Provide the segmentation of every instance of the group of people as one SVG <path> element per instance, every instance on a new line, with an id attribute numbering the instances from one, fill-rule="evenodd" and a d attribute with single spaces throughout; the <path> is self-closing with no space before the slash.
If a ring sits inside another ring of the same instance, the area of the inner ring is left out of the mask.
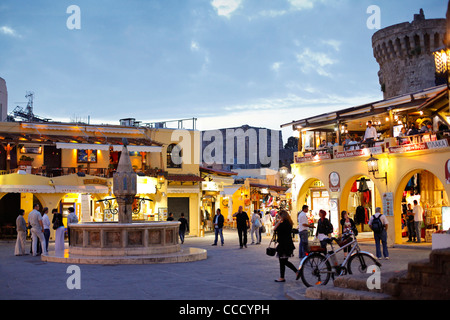
<path id="1" fill-rule="evenodd" d="M 280 211 L 280 218 L 275 225 L 274 230 L 277 234 L 277 240 L 278 244 L 277 249 L 280 267 L 280 277 L 274 281 L 279 282 L 285 282 L 285 270 L 287 266 L 296 273 L 298 279 L 298 271 L 292 263 L 287 260 L 292 257 L 295 249 L 292 238 L 292 233 L 293 223 L 288 212 Z M 321 245 L 325 250 L 331 233 L 333 233 L 334 229 L 330 221 L 326 217 L 326 210 L 319 210 L 320 217 L 317 223 L 317 227 L 312 223 L 309 222 L 307 214 L 309 210 L 308 206 L 304 205 L 298 215 L 298 227 L 300 243 L 299 248 L 299 258 L 302 259 L 307 255 L 308 249 L 309 228 L 316 228 L 315 236 L 320 241 Z M 376 248 L 376 258 L 381 259 L 383 253 L 384 259 L 389 259 L 389 254 L 387 246 L 387 240 L 388 220 L 381 212 L 381 208 L 377 207 L 374 214 L 369 221 L 369 225 L 373 231 Z M 346 211 L 342 211 L 340 223 L 342 235 L 351 230 L 356 237 L 358 233 L 355 222 L 351 219 Z M 344 254 L 347 255 L 351 248 L 351 246 L 344 248 Z"/>
<path id="2" fill-rule="evenodd" d="M 419 205 L 417 200 L 412 201 L 414 205 L 413 209 L 410 203 L 406 206 L 408 207 L 406 215 L 402 220 L 403 225 L 407 227 L 408 238 L 408 242 L 414 242 L 421 243 L 421 232 L 423 220 L 423 208 Z"/>
<path id="3" fill-rule="evenodd" d="M 28 215 L 28 223 L 26 222 L 24 217 L 25 211 L 20 208 L 16 222 L 17 238 L 15 248 L 15 255 L 18 256 L 27 255 L 25 245 L 26 245 L 27 231 L 30 230 L 31 240 L 31 253 L 33 256 L 37 256 L 43 253 L 48 255 L 48 246 L 50 238 L 50 228 L 52 227 L 55 231 L 55 252 L 59 253 L 64 252 L 65 227 L 63 223 L 62 213 L 59 213 L 57 209 L 52 210 L 53 217 L 51 223 L 48 214 L 48 208 L 46 207 L 40 212 L 40 204 L 35 204 L 32 211 Z M 74 223 L 78 223 L 78 218 L 75 213 L 74 208 L 68 208 L 69 213 L 67 220 L 68 227 Z M 69 233 L 69 244 L 70 242 L 70 231 Z"/>

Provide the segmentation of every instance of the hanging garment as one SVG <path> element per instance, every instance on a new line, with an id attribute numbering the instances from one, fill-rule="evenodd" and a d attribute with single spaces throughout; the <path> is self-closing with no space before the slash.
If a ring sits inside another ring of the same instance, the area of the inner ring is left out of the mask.
<path id="1" fill-rule="evenodd" d="M 363 193 L 363 197 L 364 201 L 363 200 L 363 205 L 368 204 L 370 204 L 371 198 L 371 194 L 370 190 L 368 190 Z"/>
<path id="2" fill-rule="evenodd" d="M 358 191 L 363 192 L 368 191 L 369 189 L 365 178 L 363 176 L 360 180 Z"/>
<path id="3" fill-rule="evenodd" d="M 363 206 L 359 206 L 356 208 L 355 219 L 355 223 L 358 224 L 365 223 L 365 208 Z"/>
<path id="4" fill-rule="evenodd" d="M 357 186 L 357 182 L 356 179 L 352 185 L 351 190 L 351 192 L 357 192 L 358 190 Z"/>

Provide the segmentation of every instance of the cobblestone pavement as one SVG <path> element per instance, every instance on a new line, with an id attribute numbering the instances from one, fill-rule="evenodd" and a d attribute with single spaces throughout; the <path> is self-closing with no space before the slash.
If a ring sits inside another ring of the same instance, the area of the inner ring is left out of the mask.
<path id="1" fill-rule="evenodd" d="M 72 273 L 66 273 L 69 265 L 63 264 L 42 262 L 40 257 L 26 256 L 14 256 L 15 241 L 0 241 L 0 300 L 45 300 L 49 299 L 80 300 L 196 300 L 287 300 L 286 293 L 295 291 L 300 299 L 306 289 L 300 280 L 295 282 L 295 275 L 291 270 L 286 269 L 286 283 L 275 283 L 274 279 L 279 278 L 279 264 L 277 259 L 266 255 L 265 250 L 271 238 L 264 237 L 261 245 L 248 245 L 248 248 L 239 249 L 237 232 L 233 230 L 224 230 L 225 246 L 211 246 L 214 236 L 209 234 L 202 238 L 187 237 L 184 246 L 208 249 L 208 256 L 207 260 L 180 264 L 124 265 L 107 266 L 103 265 L 79 265 L 81 273 L 81 289 L 69 290 L 66 283 Z M 409 261 L 427 259 L 431 251 L 427 249 L 390 248 L 391 260 L 382 260 L 382 271 L 398 271 L 406 269 Z M 360 244 L 363 250 L 375 253 L 375 248 L 372 242 L 365 242 Z M 290 259 L 297 267 L 300 262 L 296 256 Z M 54 245 L 51 241 L 49 251 L 53 250 Z"/>

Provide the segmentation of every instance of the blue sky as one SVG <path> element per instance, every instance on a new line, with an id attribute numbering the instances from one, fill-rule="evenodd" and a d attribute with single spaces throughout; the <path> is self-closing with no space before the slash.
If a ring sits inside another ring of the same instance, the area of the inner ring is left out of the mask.
<path id="1" fill-rule="evenodd" d="M 382 99 L 377 73 L 379 68 L 373 56 L 371 38 L 375 30 L 367 29 L 368 7 L 375 4 L 381 9 L 381 27 L 408 21 L 423 7 L 427 18 L 445 18 L 447 4 L 445 0 L 236 0 L 59 0 L 2 0 L 0 4 L 0 76 L 7 81 L 10 111 L 22 101 L 27 90 L 35 93 L 34 114 L 60 121 L 90 116 L 91 123 L 118 124 L 118 119 L 132 117 L 145 122 L 197 117 L 199 130 L 237 126 L 245 124 L 276 129 L 282 124 L 313 115 Z M 69 30 L 65 22 L 71 15 L 65 12 L 70 5 L 77 5 L 81 11 L 81 30 Z M 283 130 L 283 138 L 287 139 L 291 129 Z"/>

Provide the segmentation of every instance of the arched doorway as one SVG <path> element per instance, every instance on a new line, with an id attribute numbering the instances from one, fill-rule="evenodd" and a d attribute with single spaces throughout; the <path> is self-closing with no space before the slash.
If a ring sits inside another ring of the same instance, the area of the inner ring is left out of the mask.
<path id="1" fill-rule="evenodd" d="M 443 184 L 437 176 L 429 170 L 421 169 L 416 169 L 403 176 L 396 190 L 394 201 L 395 211 L 394 209 L 395 219 L 395 233 L 397 243 L 407 243 L 409 239 L 407 224 L 407 219 L 408 203 L 412 208 L 414 204 L 415 199 L 423 210 L 423 222 L 420 235 L 422 243 L 431 243 L 431 236 L 433 232 L 443 229 L 448 229 L 450 226 L 450 211 L 448 195 Z"/>
<path id="2" fill-rule="evenodd" d="M 341 204 L 340 207 L 342 212 L 344 210 L 348 212 L 350 218 L 351 218 L 355 221 L 359 234 L 366 233 L 371 236 L 372 232 L 368 224 L 370 218 L 375 212 L 375 207 L 382 207 L 381 197 L 376 182 L 368 176 L 363 174 L 356 174 L 347 181 L 342 191 L 340 200 Z"/>
<path id="3" fill-rule="evenodd" d="M 337 204 L 331 197 L 329 190 L 321 180 L 316 178 L 310 178 L 301 186 L 297 199 L 297 212 L 301 211 L 303 205 L 308 205 L 309 209 L 308 218 L 316 224 L 319 219 L 319 211 L 324 209 L 327 213 L 327 217 L 331 222 L 337 235 L 339 228 L 339 214 L 337 208 Z M 297 216 L 293 217 L 294 221 L 297 221 Z M 313 229 L 310 231 L 316 233 Z"/>

